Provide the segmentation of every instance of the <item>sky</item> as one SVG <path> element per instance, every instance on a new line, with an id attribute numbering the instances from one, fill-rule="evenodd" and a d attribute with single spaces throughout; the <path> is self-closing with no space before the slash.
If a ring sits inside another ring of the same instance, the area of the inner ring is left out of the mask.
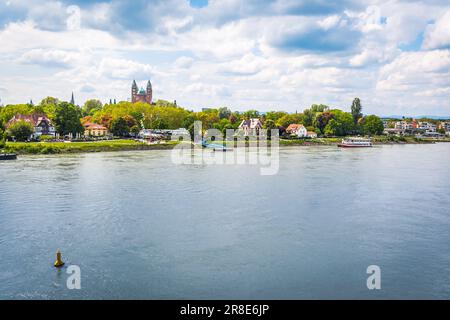
<path id="1" fill-rule="evenodd" d="M 0 0 L 0 104 L 24 103 L 32 100 L 36 103 L 48 95 L 68 101 L 73 90 L 76 103 L 82 105 L 86 99 L 95 98 L 107 103 L 111 99 L 130 100 L 131 83 L 135 79 L 139 86 L 145 86 L 148 79 L 152 82 L 154 99 L 176 100 L 179 105 L 195 110 L 203 108 L 227 106 L 234 110 L 257 109 L 261 111 L 280 110 L 299 112 L 316 102 L 348 110 L 354 97 L 360 97 L 365 114 L 392 115 L 433 115 L 450 116 L 450 0 L 392 0 L 388 1 L 368 0 L 189 0 Z"/>

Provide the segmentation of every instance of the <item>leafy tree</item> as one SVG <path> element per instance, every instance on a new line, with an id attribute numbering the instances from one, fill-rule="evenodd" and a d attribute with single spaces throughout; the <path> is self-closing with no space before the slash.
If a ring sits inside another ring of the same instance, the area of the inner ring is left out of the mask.
<path id="1" fill-rule="evenodd" d="M 315 128 L 316 126 L 319 130 L 321 134 L 323 134 L 325 130 L 325 128 L 331 119 L 333 119 L 334 115 L 330 112 L 328 111 L 324 111 L 326 112 L 320 112 L 316 114 L 316 117 L 314 122 Z"/>
<path id="2" fill-rule="evenodd" d="M 357 124 L 359 119 L 362 118 L 362 109 L 361 102 L 359 98 L 355 98 L 352 103 L 351 109 L 351 113 L 355 124 Z"/>
<path id="3" fill-rule="evenodd" d="M 226 129 L 225 128 L 231 129 L 232 127 L 231 123 L 228 119 L 224 118 L 214 124 L 213 123 L 213 127 L 224 133 L 224 132 Z"/>
<path id="4" fill-rule="evenodd" d="M 243 117 L 247 119 L 255 118 L 259 118 L 259 112 L 256 110 L 248 110 L 243 113 Z"/>
<path id="5" fill-rule="evenodd" d="M 96 112 L 102 109 L 103 105 L 102 102 L 96 99 L 91 99 L 86 101 L 83 107 L 83 111 L 85 115 L 91 115 L 91 116 Z"/>
<path id="6" fill-rule="evenodd" d="M 195 120 L 195 116 L 194 113 L 188 113 L 184 118 L 181 125 L 182 128 L 189 128 L 191 124 L 193 124 Z"/>
<path id="7" fill-rule="evenodd" d="M 84 128 L 80 121 L 81 117 L 81 109 L 67 102 L 62 102 L 57 105 L 55 112 L 55 119 L 54 119 L 56 130 L 60 135 L 66 135 L 71 134 L 74 136 L 79 133 L 84 133 Z"/>
<path id="8" fill-rule="evenodd" d="M 28 115 L 32 113 L 33 112 L 33 108 L 28 104 L 19 104 L 15 105 L 7 105 L 4 107 L 0 108 L 0 118 L 2 122 L 6 124 L 13 117 L 18 114 Z"/>
<path id="9" fill-rule="evenodd" d="M 159 118 L 154 121 L 153 124 L 152 128 L 155 129 L 161 129 L 161 130 L 165 129 L 169 129 L 169 126 L 166 120 L 164 119 Z"/>
<path id="10" fill-rule="evenodd" d="M 313 104 L 310 109 L 312 111 L 310 112 L 317 113 L 321 113 L 326 111 L 330 108 L 326 105 L 322 104 L 316 105 L 318 104 Z"/>
<path id="11" fill-rule="evenodd" d="M 316 113 L 313 111 L 309 109 L 307 109 L 303 111 L 303 122 L 304 126 L 309 126 L 313 125 L 313 124 L 315 117 Z"/>
<path id="12" fill-rule="evenodd" d="M 353 118 L 351 114 L 337 109 L 329 111 L 335 116 L 328 123 L 323 132 L 327 135 L 340 136 L 344 136 L 353 133 L 355 129 L 355 125 L 353 121 Z"/>
<path id="13" fill-rule="evenodd" d="M 138 123 L 134 117 L 130 115 L 126 115 L 122 118 L 126 121 L 128 128 L 130 128 L 138 124 Z"/>
<path id="14" fill-rule="evenodd" d="M 295 113 L 297 114 L 286 114 L 286 115 L 281 117 L 276 123 L 279 126 L 286 128 L 291 124 L 304 124 L 304 119 L 303 114 L 299 114 Z"/>
<path id="15" fill-rule="evenodd" d="M 0 118 L 0 150 L 4 148 L 6 144 L 5 140 L 6 140 L 3 124 Z"/>
<path id="16" fill-rule="evenodd" d="M 219 120 L 218 114 L 217 113 L 207 112 L 200 112 L 196 114 L 196 120 L 201 121 L 202 123 L 202 129 L 205 130 L 210 128 L 214 128 L 214 124 L 218 122 Z"/>
<path id="17" fill-rule="evenodd" d="M 236 124 L 234 123 L 238 122 L 239 118 L 237 114 L 236 116 L 235 112 L 234 114 L 231 114 L 229 118 L 229 119 L 231 123 L 232 124 Z"/>
<path id="18" fill-rule="evenodd" d="M 135 125 L 130 128 L 130 132 L 135 136 L 137 136 L 141 130 L 141 128 L 137 125 Z"/>
<path id="19" fill-rule="evenodd" d="M 384 129 L 383 121 L 377 116 L 375 115 L 370 115 L 364 118 L 361 124 L 363 133 L 367 135 L 379 135 L 383 133 Z"/>
<path id="20" fill-rule="evenodd" d="M 21 120 L 12 125 L 8 128 L 8 134 L 10 137 L 14 137 L 17 141 L 27 141 L 30 137 L 33 134 L 34 130 L 33 126 L 28 122 Z"/>
<path id="21" fill-rule="evenodd" d="M 226 107 L 221 107 L 223 108 L 219 108 L 218 113 L 220 119 L 228 119 L 231 115 L 231 111 L 230 109 Z"/>
<path id="22" fill-rule="evenodd" d="M 269 119 L 265 121 L 263 125 L 263 128 L 269 130 L 276 129 L 278 128 L 274 120 L 270 119 Z"/>
<path id="23" fill-rule="evenodd" d="M 43 113 L 45 113 L 50 119 L 55 120 L 56 116 L 56 109 L 60 102 L 57 98 L 51 97 L 46 97 L 36 106 L 34 107 L 36 112 Z"/>
<path id="24" fill-rule="evenodd" d="M 270 140 L 272 133 L 272 131 L 270 130 L 278 129 L 278 127 L 275 122 L 275 121 L 271 119 L 268 119 L 264 122 L 263 127 L 265 129 L 267 129 L 267 136 Z"/>
<path id="25" fill-rule="evenodd" d="M 117 119 L 112 121 L 111 126 L 111 132 L 112 132 L 114 136 L 118 136 L 122 137 L 127 135 L 129 132 L 129 128 L 125 119 L 121 117 Z"/>
<path id="26" fill-rule="evenodd" d="M 47 97 L 42 100 L 41 99 L 40 105 L 52 105 L 56 106 L 60 103 L 59 99 L 52 97 L 48 96 L 50 97 Z"/>
<path id="27" fill-rule="evenodd" d="M 288 113 L 283 111 L 270 111 L 266 113 L 266 120 L 272 120 L 276 123 L 279 119 L 286 115 L 288 115 Z"/>

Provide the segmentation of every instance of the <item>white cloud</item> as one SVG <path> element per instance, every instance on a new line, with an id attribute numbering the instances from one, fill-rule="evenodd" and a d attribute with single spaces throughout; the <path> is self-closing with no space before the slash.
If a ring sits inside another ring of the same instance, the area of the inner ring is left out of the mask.
<path id="1" fill-rule="evenodd" d="M 101 75 L 117 79 L 150 79 L 154 72 L 154 69 L 151 65 L 138 63 L 131 60 L 111 58 L 103 58 L 98 67 L 98 71 Z"/>
<path id="2" fill-rule="evenodd" d="M 180 68 L 187 68 L 191 67 L 194 61 L 194 59 L 190 57 L 183 56 L 179 58 L 174 62 L 175 67 Z"/>
<path id="3" fill-rule="evenodd" d="M 180 105 L 197 108 L 224 105 L 239 109 L 252 108 L 267 110 L 275 106 L 292 112 L 314 102 L 346 107 L 356 95 L 362 98 L 367 111 L 382 114 L 392 106 L 400 109 L 413 106 L 422 113 L 429 113 L 437 104 L 450 110 L 448 50 L 434 50 L 449 46 L 449 6 L 443 2 L 407 1 L 348 1 L 343 2 L 278 0 L 264 6 L 258 1 L 209 1 L 209 6 L 199 9 L 191 8 L 186 0 L 162 1 L 150 6 L 146 3 L 122 1 L 80 4 L 80 25 L 75 11 L 67 11 L 71 1 L 35 1 L 15 0 L 9 5 L 26 13 L 20 18 L 7 20 L 0 28 L 0 81 L 3 85 L 2 100 L 10 102 L 37 101 L 44 95 L 70 97 L 70 91 L 76 90 L 76 100 L 91 98 L 126 100 L 129 96 L 129 87 L 133 78 L 143 81 L 151 78 L 157 98 L 179 101 Z M 331 42 L 338 45 L 345 42 L 346 46 L 328 46 Z M 30 89 L 25 92 L 21 89 L 24 84 Z M 422 33 L 424 37 L 422 50 L 420 41 Z"/>
<path id="4" fill-rule="evenodd" d="M 450 48 L 450 8 L 433 24 L 429 25 L 426 30 L 424 40 L 423 47 L 426 49 Z"/>
<path id="5" fill-rule="evenodd" d="M 27 64 L 35 64 L 50 67 L 60 67 L 67 68 L 76 65 L 82 58 L 80 52 L 73 52 L 64 50 L 54 49 L 33 49 L 24 53 L 18 60 L 19 62 Z"/>

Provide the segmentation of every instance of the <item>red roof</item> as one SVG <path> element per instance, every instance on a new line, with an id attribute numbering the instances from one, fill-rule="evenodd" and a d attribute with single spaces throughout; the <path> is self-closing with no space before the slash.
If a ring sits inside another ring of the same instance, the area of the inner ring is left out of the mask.
<path id="1" fill-rule="evenodd" d="M 9 120 L 6 126 L 8 128 L 12 125 L 20 121 L 24 121 L 29 123 L 33 126 L 35 127 L 39 125 L 43 122 L 47 122 L 50 126 L 52 124 L 50 119 L 44 114 L 36 113 L 34 113 L 30 115 L 17 114 L 12 118 Z"/>
<path id="2" fill-rule="evenodd" d="M 291 124 L 287 127 L 286 131 L 289 132 L 298 131 L 300 128 L 305 127 L 301 124 Z"/>

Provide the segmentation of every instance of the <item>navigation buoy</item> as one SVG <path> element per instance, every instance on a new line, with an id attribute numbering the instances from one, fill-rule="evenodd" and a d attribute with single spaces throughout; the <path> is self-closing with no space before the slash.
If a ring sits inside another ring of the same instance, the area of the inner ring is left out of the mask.
<path id="1" fill-rule="evenodd" d="M 54 266 L 58 268 L 58 267 L 62 267 L 65 263 L 62 261 L 61 254 L 60 250 L 58 250 L 56 254 L 56 260 L 54 264 Z"/>

